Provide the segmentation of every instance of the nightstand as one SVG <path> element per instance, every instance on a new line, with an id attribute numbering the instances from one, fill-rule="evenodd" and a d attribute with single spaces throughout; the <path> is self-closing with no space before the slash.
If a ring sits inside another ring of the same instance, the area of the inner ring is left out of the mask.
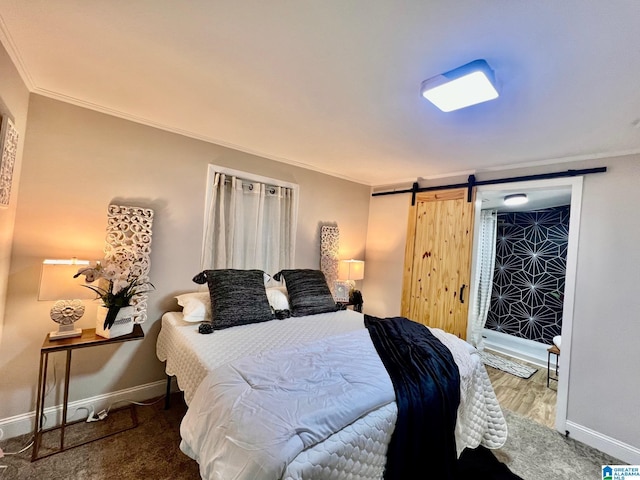
<path id="1" fill-rule="evenodd" d="M 67 422 L 67 415 L 69 396 L 69 383 L 72 351 L 78 349 L 125 342 L 144 338 L 144 333 L 140 324 L 135 324 L 133 332 L 129 334 L 109 339 L 96 335 L 95 329 L 83 329 L 80 337 L 51 340 L 48 333 L 41 348 L 36 411 L 34 433 L 34 441 L 31 462 L 78 446 L 98 440 L 117 433 L 137 427 L 138 423 L 134 405 L 129 405 L 131 416 L 132 424 L 89 440 L 74 444 L 70 446 L 65 445 L 65 429 L 69 426 L 85 420 Z M 60 425 L 43 430 L 42 414 L 44 409 L 44 402 L 46 394 L 46 382 L 49 353 L 64 351 L 67 353 L 66 358 L 64 393 L 62 409 L 62 421 Z M 41 455 L 39 453 L 43 434 L 60 429 L 60 445 L 58 450 Z"/>
<path id="2" fill-rule="evenodd" d="M 339 302 L 336 302 L 339 308 L 339 310 L 346 310 L 349 306 L 353 307 L 353 310 L 362 313 L 362 303 L 356 304 L 352 302 L 348 301 L 347 302 L 341 301 L 337 301 Z"/>

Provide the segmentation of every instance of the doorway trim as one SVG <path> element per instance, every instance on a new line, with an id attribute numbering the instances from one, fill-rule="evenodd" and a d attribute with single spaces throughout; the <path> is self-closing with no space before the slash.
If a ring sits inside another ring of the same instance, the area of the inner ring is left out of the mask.
<path id="1" fill-rule="evenodd" d="M 474 233 L 473 238 L 471 283 L 475 278 L 478 250 L 477 240 L 478 236 L 480 212 L 482 208 L 482 202 L 485 193 L 499 191 L 507 193 L 525 193 L 529 190 L 542 190 L 550 188 L 569 187 L 571 192 L 570 214 L 566 266 L 565 286 L 561 335 L 562 335 L 562 373 L 559 377 L 557 394 L 555 428 L 563 434 L 566 430 L 570 367 L 575 290 L 577 271 L 577 261 L 583 182 L 583 176 L 564 178 L 557 178 L 545 180 L 528 181 L 480 186 L 477 186 L 474 221 Z M 471 287 L 470 306 L 476 302 L 475 289 Z M 471 325 L 471 319 L 469 315 L 468 324 Z M 469 314 L 473 313 L 470 307 Z"/>

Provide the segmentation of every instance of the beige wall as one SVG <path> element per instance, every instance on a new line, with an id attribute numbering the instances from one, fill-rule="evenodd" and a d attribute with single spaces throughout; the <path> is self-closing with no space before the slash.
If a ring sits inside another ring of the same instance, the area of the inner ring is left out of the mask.
<path id="1" fill-rule="evenodd" d="M 640 280 L 640 251 L 637 246 L 640 235 L 640 220 L 637 207 L 637 189 L 640 182 L 640 154 L 582 162 L 548 165 L 544 167 L 503 171 L 482 175 L 482 180 L 573 169 L 607 166 L 608 172 L 585 176 L 578 247 L 577 274 L 571 348 L 571 370 L 564 373 L 569 376 L 567 419 L 574 436 L 583 428 L 589 438 L 597 440 L 600 434 L 625 444 L 625 449 L 640 458 L 640 419 L 636 413 L 639 407 L 640 387 L 637 371 L 640 361 L 640 323 L 639 319 L 640 301 L 637 291 Z M 404 249 L 410 193 L 375 197 L 371 200 L 366 249 L 367 271 L 364 289 L 366 312 L 379 316 L 399 316 Z M 441 179 L 439 184 L 456 183 L 466 179 Z M 602 441 L 607 445 L 615 444 L 606 438 Z"/>
<path id="2" fill-rule="evenodd" d="M 640 363 L 640 297 L 637 292 L 640 281 L 640 217 L 637 194 L 640 183 L 640 154 L 601 162 L 609 167 L 606 174 L 588 176 L 584 183 L 578 260 L 571 362 L 572 366 L 569 389 L 568 418 L 595 431 L 634 446 L 640 460 L 640 418 L 636 413 L 640 407 L 640 378 L 638 374 Z"/>
<path id="3" fill-rule="evenodd" d="M 13 233 L 17 202 L 19 181 L 22 163 L 29 97 L 29 92 L 4 48 L 0 44 L 0 116 L 6 116 L 12 120 L 19 133 L 19 144 L 13 174 L 10 202 L 8 207 L 0 207 L 0 343 L 3 339 L 4 312 Z"/>
<path id="4" fill-rule="evenodd" d="M 386 196 L 371 196 L 367 238 L 366 261 L 366 276 L 364 280 L 363 293 L 364 302 L 363 311 L 368 314 L 381 317 L 399 316 L 401 309 L 402 280 L 408 213 L 412 194 L 397 194 Z"/>
<path id="5" fill-rule="evenodd" d="M 48 314 L 52 302 L 36 301 L 41 262 L 46 257 L 100 259 L 104 243 L 107 205 L 111 203 L 148 207 L 155 210 L 150 277 L 157 289 L 149 297 L 149 319 L 143 326 L 147 336 L 143 341 L 76 351 L 73 355 L 71 400 L 85 398 L 163 379 L 163 366 L 155 357 L 155 342 L 163 312 L 177 307 L 173 295 L 196 288 L 191 279 L 199 271 L 207 168 L 210 163 L 300 184 L 300 194 L 296 262 L 299 267 L 319 268 L 319 227 L 322 222 L 335 222 L 340 227 L 342 252 L 345 257 L 363 257 L 369 209 L 369 187 L 141 125 L 36 95 L 31 95 L 19 203 L 17 209 L 6 310 L 4 318 L 5 330 L 0 350 L 0 419 L 34 410 L 39 350 L 45 335 L 55 327 Z M 88 300 L 86 314 L 77 324 L 84 328 L 93 328 L 96 306 Z M 47 405 L 60 402 L 61 390 L 58 386 L 49 397 Z M 58 358 L 58 375 L 62 374 L 63 360 Z"/>

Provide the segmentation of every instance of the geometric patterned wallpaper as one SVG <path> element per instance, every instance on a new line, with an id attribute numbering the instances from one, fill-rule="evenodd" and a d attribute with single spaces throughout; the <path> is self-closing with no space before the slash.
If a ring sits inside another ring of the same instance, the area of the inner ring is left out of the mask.
<path id="1" fill-rule="evenodd" d="M 569 205 L 536 211 L 498 213 L 498 219 L 495 269 L 491 303 L 485 328 L 551 345 L 553 337 L 561 333 L 569 223 Z"/>

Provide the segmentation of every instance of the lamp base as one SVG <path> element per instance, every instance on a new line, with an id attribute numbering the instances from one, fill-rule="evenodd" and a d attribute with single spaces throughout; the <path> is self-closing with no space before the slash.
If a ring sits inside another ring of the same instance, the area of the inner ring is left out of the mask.
<path id="1" fill-rule="evenodd" d="M 55 340 L 67 338 L 77 337 L 82 335 L 82 328 L 73 328 L 73 325 L 60 325 L 59 331 L 54 331 L 50 332 L 49 337 L 50 340 Z M 65 327 L 72 327 L 70 328 L 63 328 Z"/>
<path id="2" fill-rule="evenodd" d="M 74 323 L 84 315 L 85 308 L 80 300 L 60 300 L 55 303 L 50 312 L 51 319 L 59 325 L 58 331 L 50 332 L 49 336 L 50 340 L 54 340 L 80 336 L 82 335 L 82 329 L 78 328 L 74 328 Z"/>

